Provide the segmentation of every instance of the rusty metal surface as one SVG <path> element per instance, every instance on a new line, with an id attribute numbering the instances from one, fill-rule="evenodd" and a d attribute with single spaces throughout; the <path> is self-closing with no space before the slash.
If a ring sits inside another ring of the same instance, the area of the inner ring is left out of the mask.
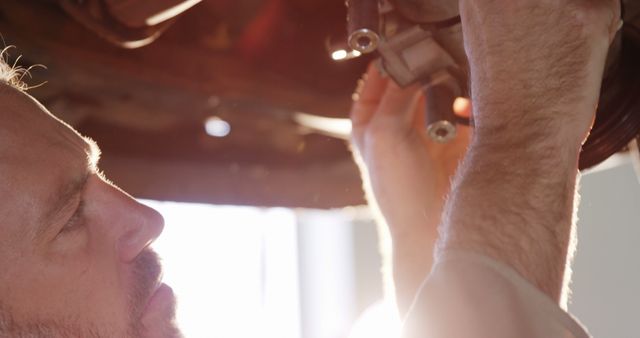
<path id="1" fill-rule="evenodd" d="M 145 0 L 105 0 L 110 12 L 122 23 L 130 27 L 135 27 L 152 26 L 159 23 L 177 16 L 201 2 L 201 0 L 155 0 L 151 1 Z M 167 12 L 171 12 L 164 16 L 164 20 L 156 19 L 154 22 L 154 17 L 160 16 Z"/>
<path id="2" fill-rule="evenodd" d="M 205 1 L 179 18 L 156 42 L 143 48 L 128 50 L 114 46 L 74 21 L 52 1 L 3 0 L 0 4 L 0 30 L 8 44 L 16 44 L 25 64 L 45 64 L 48 70 L 35 70 L 30 84 L 47 83 L 30 91 L 56 114 L 99 142 L 103 150 L 103 170 L 125 189 L 140 197 L 202 202 L 327 208 L 362 203 L 361 183 L 344 141 L 304 133 L 292 122 L 291 114 L 298 111 L 325 116 L 347 117 L 353 85 L 367 62 L 334 63 L 329 59 L 324 42 L 327 37 L 344 34 L 344 5 L 342 1 Z M 231 123 L 232 131 L 227 138 L 211 138 L 204 133 L 203 121 L 210 116 L 218 116 Z"/>

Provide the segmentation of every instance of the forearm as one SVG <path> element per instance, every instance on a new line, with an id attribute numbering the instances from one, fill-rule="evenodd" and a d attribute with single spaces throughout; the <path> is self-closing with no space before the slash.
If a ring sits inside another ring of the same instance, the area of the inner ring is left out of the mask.
<path id="1" fill-rule="evenodd" d="M 411 194 L 407 191 L 403 199 L 395 199 L 389 194 L 381 194 L 385 208 L 381 209 L 369 185 L 365 190 L 369 204 L 379 224 L 383 229 L 379 231 L 390 237 L 390 246 L 385 241 L 381 242 L 384 265 L 382 269 L 386 280 L 393 283 L 393 288 L 389 288 L 388 292 L 393 292 L 400 316 L 404 317 L 413 301 L 422 283 L 431 270 L 433 263 L 433 253 L 438 234 L 437 229 L 440 219 L 443 201 L 431 201 L 427 193 L 428 188 L 421 189 L 413 188 Z M 410 194 L 411 198 L 405 197 Z M 387 244 L 387 249 L 383 248 Z"/>
<path id="2" fill-rule="evenodd" d="M 434 222 L 429 224 L 418 224 L 424 231 L 417 232 L 412 235 L 397 235 L 393 236 L 392 253 L 392 270 L 395 289 L 396 300 L 399 313 L 402 318 L 406 315 L 420 287 L 431 270 L 433 265 L 434 258 L 433 254 L 437 237 L 437 223 Z"/>
<path id="3" fill-rule="evenodd" d="M 485 254 L 509 265 L 554 300 L 560 302 L 562 298 L 567 260 L 570 248 L 574 215 L 574 205 L 577 174 L 577 165 L 580 143 L 577 137 L 564 135 L 559 125 L 548 124 L 543 121 L 525 121 L 511 121 L 501 130 L 492 129 L 478 130 L 458 175 L 454 181 L 453 189 L 443 216 L 441 249 L 462 249 Z M 529 124 L 524 129 L 519 123 Z"/>

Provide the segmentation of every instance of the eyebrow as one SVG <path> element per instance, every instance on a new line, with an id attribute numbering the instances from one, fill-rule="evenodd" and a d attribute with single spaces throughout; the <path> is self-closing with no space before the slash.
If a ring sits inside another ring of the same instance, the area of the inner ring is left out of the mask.
<path id="1" fill-rule="evenodd" d="M 38 224 L 35 234 L 35 238 L 41 238 L 53 224 L 53 220 L 67 207 L 76 196 L 80 195 L 86 186 L 88 180 L 92 175 L 97 173 L 101 151 L 96 142 L 89 138 L 83 137 L 85 142 L 86 164 L 86 168 L 82 174 L 61 185 L 54 195 L 55 202 L 43 215 Z"/>

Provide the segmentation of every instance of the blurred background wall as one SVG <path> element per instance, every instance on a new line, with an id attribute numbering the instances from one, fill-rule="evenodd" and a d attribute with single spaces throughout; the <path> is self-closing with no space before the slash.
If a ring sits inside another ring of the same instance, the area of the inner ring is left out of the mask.
<path id="1" fill-rule="evenodd" d="M 597 338 L 639 338 L 637 324 L 640 319 L 640 235 L 640 185 L 630 164 L 625 166 L 583 176 L 581 189 L 582 201 L 579 212 L 578 233 L 578 252 L 574 262 L 573 295 L 568 309 L 589 328 L 592 335 Z"/>
<path id="2" fill-rule="evenodd" d="M 377 228 L 366 207 L 324 210 L 219 206 L 145 201 L 164 214 L 167 223 L 164 234 L 155 245 L 164 260 L 166 269 L 165 280 L 174 287 L 179 300 L 179 321 L 188 337 L 207 337 L 243 338 L 247 337 L 286 338 L 395 338 L 398 322 L 393 319 L 392 306 L 384 302 L 384 289 L 381 273 L 382 263 Z M 582 321 L 596 338 L 639 338 L 636 326 L 640 312 L 636 309 L 640 303 L 640 213 L 640 186 L 630 164 L 583 176 L 581 187 L 582 202 L 579 210 L 578 237 L 578 252 L 575 258 L 570 311 Z"/>

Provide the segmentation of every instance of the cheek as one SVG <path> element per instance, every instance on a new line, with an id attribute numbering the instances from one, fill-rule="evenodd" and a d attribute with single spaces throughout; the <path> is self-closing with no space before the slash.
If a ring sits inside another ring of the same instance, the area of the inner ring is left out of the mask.
<path id="1" fill-rule="evenodd" d="M 105 256 L 86 254 L 76 256 L 68 255 L 63 258 L 59 256 L 55 259 L 38 262 L 32 260 L 29 265 L 24 265 L 20 274 L 16 274 L 12 280 L 9 294 L 0 295 L 18 322 L 27 322 L 52 321 L 64 323 L 72 319 L 81 325 L 112 330 L 124 330 L 128 325 L 129 316 L 127 303 L 128 293 L 125 284 L 121 280 L 121 274 L 118 270 L 118 261 Z"/>
<path id="2" fill-rule="evenodd" d="M 99 257 L 91 262 L 90 266 L 84 266 L 82 270 L 74 270 L 76 277 L 69 281 L 69 285 L 74 285 L 70 288 L 65 284 L 61 285 L 68 293 L 67 298 L 69 301 L 68 308 L 75 308 L 79 310 L 78 317 L 83 316 L 89 322 L 94 323 L 98 326 L 106 325 L 114 328 L 119 327 L 123 328 L 127 326 L 128 314 L 128 308 L 127 304 L 128 296 L 128 288 L 125 283 L 121 280 L 121 274 L 118 270 L 117 261 Z"/>
<path id="3" fill-rule="evenodd" d="M 52 260 L 63 261 L 69 257 L 85 257 L 89 255 L 93 249 L 94 245 L 93 246 L 90 240 L 90 235 L 87 229 L 83 228 L 58 234 L 57 238 L 52 242 L 47 257 Z"/>
<path id="4" fill-rule="evenodd" d="M 63 298 L 67 303 L 64 308 L 69 309 L 76 309 L 76 318 L 82 318 L 88 322 L 93 323 L 97 326 L 106 326 L 114 328 L 127 327 L 128 313 L 128 304 L 129 288 L 124 278 L 123 267 L 112 250 L 102 250 L 104 245 L 94 244 L 92 238 L 88 235 L 86 248 L 78 249 L 77 255 L 69 256 L 65 264 L 60 265 L 59 270 L 54 273 L 62 282 L 58 284 L 62 294 L 67 294 Z"/>

